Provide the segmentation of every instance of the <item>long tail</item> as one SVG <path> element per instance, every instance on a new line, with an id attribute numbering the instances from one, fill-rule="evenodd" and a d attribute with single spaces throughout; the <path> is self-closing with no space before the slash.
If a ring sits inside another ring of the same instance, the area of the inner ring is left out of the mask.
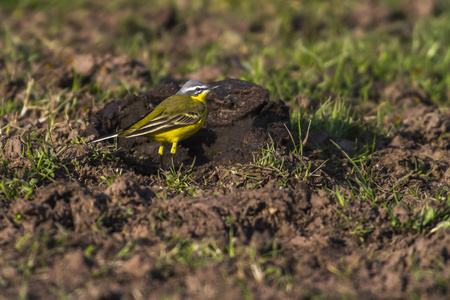
<path id="1" fill-rule="evenodd" d="M 86 144 L 90 144 L 102 141 L 108 139 L 114 138 L 118 136 L 119 133 L 116 133 L 112 134 L 106 135 L 91 141 Z"/>

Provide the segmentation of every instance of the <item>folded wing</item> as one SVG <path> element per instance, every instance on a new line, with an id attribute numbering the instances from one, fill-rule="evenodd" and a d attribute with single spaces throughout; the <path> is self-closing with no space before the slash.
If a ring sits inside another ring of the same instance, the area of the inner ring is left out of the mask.
<path id="1" fill-rule="evenodd" d="M 193 111 L 175 115 L 171 115 L 165 111 L 151 120 L 141 127 L 130 132 L 125 131 L 118 136 L 124 136 L 128 138 L 167 131 L 179 128 L 184 126 L 191 125 L 197 123 L 201 119 L 206 107 L 202 110 Z"/>

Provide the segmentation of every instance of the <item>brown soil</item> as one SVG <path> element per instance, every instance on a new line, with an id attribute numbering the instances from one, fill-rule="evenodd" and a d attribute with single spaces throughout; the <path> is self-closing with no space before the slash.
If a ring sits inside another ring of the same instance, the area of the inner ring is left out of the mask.
<path id="1" fill-rule="evenodd" d="M 244 299 L 250 293 L 255 299 L 308 298 L 314 296 L 394 299 L 411 297 L 417 294 L 434 299 L 445 299 L 449 293 L 450 265 L 450 228 L 426 234 L 414 226 L 421 211 L 432 207 L 436 213 L 445 213 L 449 207 L 434 196 L 450 185 L 450 113 L 434 107 L 420 89 L 408 89 L 397 83 L 378 91 L 390 97 L 401 115 L 392 114 L 389 118 L 398 120 L 393 136 L 377 138 L 373 161 L 365 170 L 374 174 L 371 186 L 382 191 L 374 202 L 349 195 L 352 186 L 358 195 L 356 183 L 346 181 L 353 167 L 329 141 L 335 138 L 326 132 L 313 132 L 302 156 L 290 153 L 292 142 L 288 132 L 289 112 L 283 101 L 271 98 L 265 88 L 241 80 L 227 79 L 218 83 L 222 86 L 207 96 L 209 119 L 200 132 L 181 144 L 174 159 L 189 176 L 183 189 L 167 185 L 170 174 L 161 172 L 157 152 L 158 145 L 145 139 L 118 139 L 119 150 L 105 147 L 112 142 L 102 142 L 98 149 L 72 143 L 59 158 L 60 167 L 51 180 L 43 180 L 31 196 L 0 200 L 0 299 L 15 299 L 25 288 L 29 299 L 55 299 L 67 295 L 77 299 L 188 298 Z M 139 89 L 152 78 L 143 64 L 125 56 L 68 53 L 47 49 L 33 66 L 36 91 L 43 91 L 49 82 L 55 80 L 54 95 L 73 84 L 73 67 L 83 75 L 82 88 L 75 93 L 66 93 L 64 101 L 79 100 L 68 112 L 56 105 L 53 112 L 60 113 L 52 137 L 58 152 L 77 136 L 88 139 L 129 125 L 177 90 L 179 85 L 171 83 L 145 93 L 112 100 L 98 107 L 90 107 L 95 97 L 86 85 L 93 81 L 106 88 L 119 89 L 118 78 Z M 1 126 L 14 123 L 7 135 L 0 136 L 5 160 L 9 160 L 7 177 L 12 178 L 16 172 L 26 180 L 31 167 L 29 160 L 21 155 L 26 147 L 20 135 L 32 125 L 44 139 L 48 125 L 46 112 L 31 109 L 20 115 L 2 115 Z M 271 145 L 271 138 L 276 146 L 275 158 L 283 160 L 283 174 L 296 174 L 284 177 L 277 170 L 252 164 L 261 149 Z M 4 81 L 5 75 L 0 72 L 0 90 L 5 98 L 16 99 L 25 95 L 27 83 L 20 80 Z M 83 43 L 75 43 L 90 23 L 75 21 L 83 30 L 69 29 L 65 36 L 73 34 L 74 48 L 89 53 L 97 32 L 87 33 Z M 389 18 L 388 8 L 377 7 L 378 14 L 367 20 L 357 18 L 359 10 L 367 10 L 368 2 L 355 11 L 355 27 L 366 27 Z M 205 24 L 188 23 L 188 34 L 204 37 L 204 43 L 216 39 Z M 173 10 L 169 8 L 151 28 L 173 28 Z M 337 158 L 320 167 L 326 159 L 315 146 L 329 145 Z M 345 206 L 323 189 L 337 190 L 351 199 Z M 405 196 L 399 204 L 395 203 L 393 185 L 397 194 L 411 194 L 410 187 L 423 198 Z M 339 140 L 340 147 L 348 153 L 357 147 L 352 141 Z M 110 30 L 115 30 L 114 23 L 100 15 L 98 21 Z M 307 177 L 305 168 L 292 173 L 308 163 L 315 173 Z M 237 24 L 235 30 L 251 30 L 250 26 Z M 115 178 L 108 188 L 103 178 Z M 18 27 L 18 31 L 27 38 L 26 28 Z M 307 109 L 316 109 L 312 103 L 305 101 Z M 422 16 L 423 9 L 416 9 L 415 15 Z M 37 24 L 46 21 L 35 15 Z M 64 112 L 74 121 L 65 121 Z M 432 228 L 438 224 L 431 222 L 425 226 Z M 195 157 L 195 167 L 188 171 Z"/>

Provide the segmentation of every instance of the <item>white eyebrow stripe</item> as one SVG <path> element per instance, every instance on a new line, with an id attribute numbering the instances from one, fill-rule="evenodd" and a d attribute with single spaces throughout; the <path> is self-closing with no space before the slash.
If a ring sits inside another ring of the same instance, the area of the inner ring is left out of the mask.
<path id="1" fill-rule="evenodd" d="M 206 89 L 209 87 L 205 85 L 203 86 L 197 86 L 186 88 L 185 91 L 194 91 L 198 88 L 202 89 Z"/>

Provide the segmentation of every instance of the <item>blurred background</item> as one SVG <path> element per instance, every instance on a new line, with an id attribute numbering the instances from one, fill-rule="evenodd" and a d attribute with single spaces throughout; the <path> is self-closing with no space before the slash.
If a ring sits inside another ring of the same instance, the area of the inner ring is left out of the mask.
<path id="1" fill-rule="evenodd" d="M 341 96 L 352 102 L 363 104 L 382 101 L 392 92 L 392 85 L 421 88 L 436 103 L 443 105 L 448 101 L 450 80 L 450 7 L 447 0 L 322 1 L 206 0 L 140 0 L 82 1 L 2 0 L 0 4 L 1 27 L 0 32 L 0 90 L 4 101 L 12 100 L 24 90 L 30 77 L 35 80 L 34 87 L 45 89 L 52 84 L 56 89 L 71 87 L 85 87 L 97 97 L 104 99 L 132 92 L 141 92 L 167 81 L 182 81 L 193 78 L 208 81 L 234 77 L 250 81 L 269 89 L 272 96 L 289 101 L 300 93 L 318 101 L 330 97 Z"/>

